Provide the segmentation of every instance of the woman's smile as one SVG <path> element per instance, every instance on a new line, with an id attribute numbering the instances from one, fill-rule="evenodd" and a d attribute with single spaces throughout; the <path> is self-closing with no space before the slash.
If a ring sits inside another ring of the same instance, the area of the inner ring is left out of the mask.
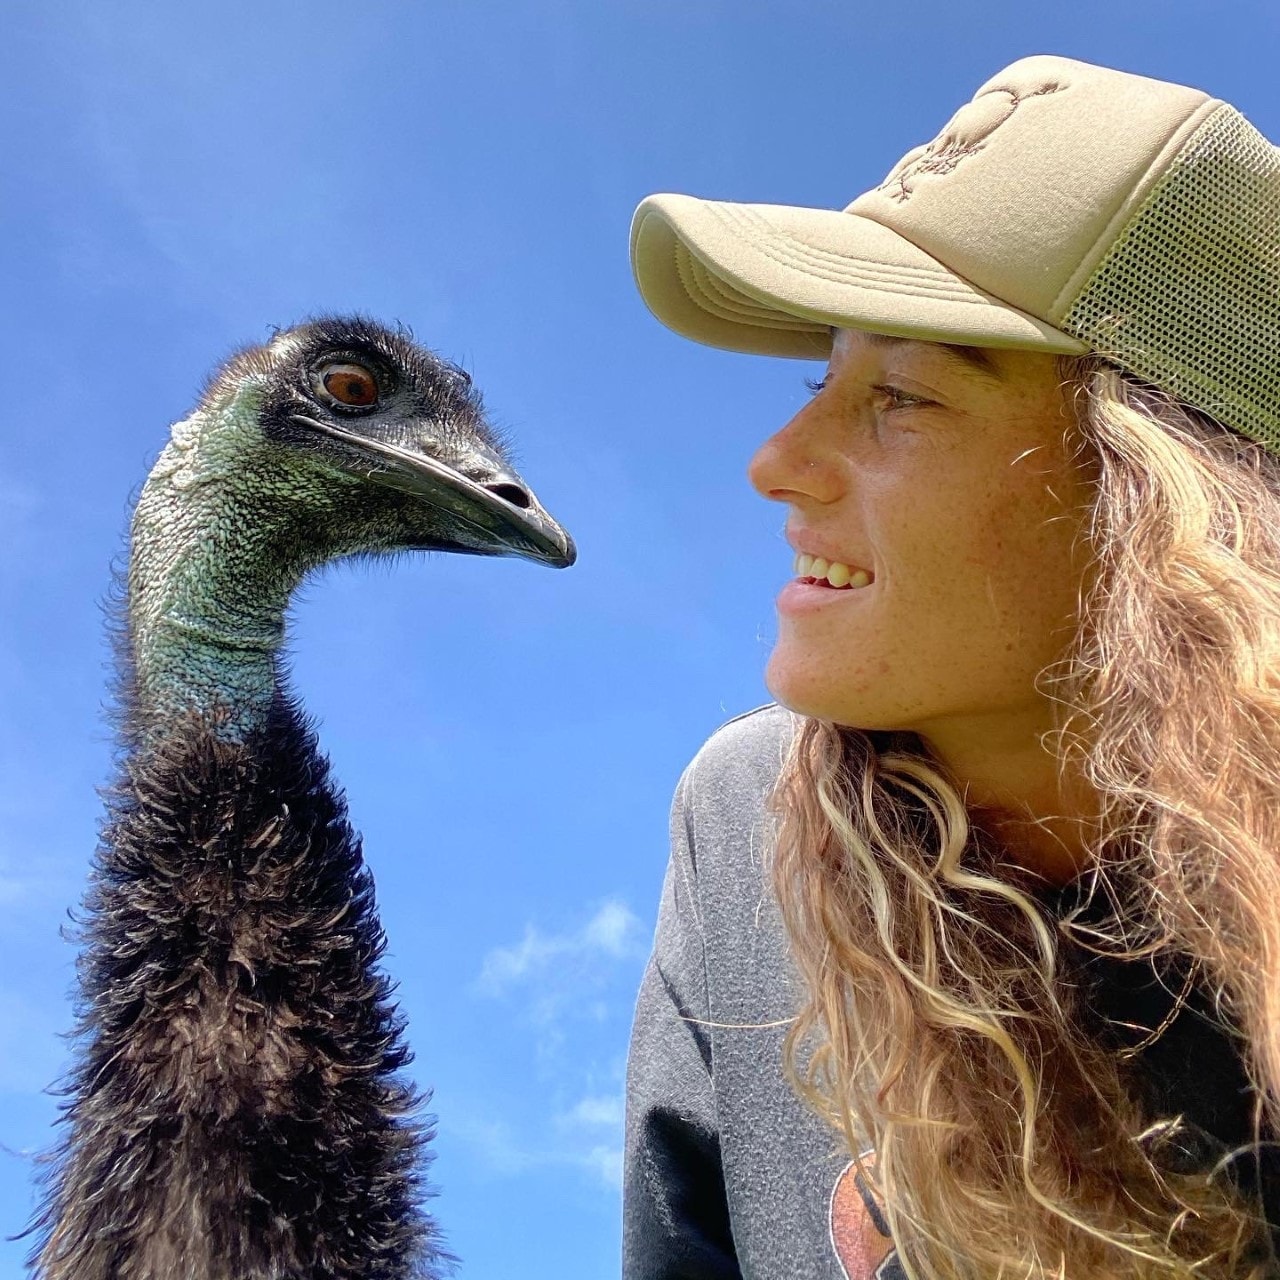
<path id="1" fill-rule="evenodd" d="M 777 599 L 778 613 L 794 615 L 835 605 L 840 601 L 865 596 L 875 577 L 870 571 L 839 561 L 831 561 L 799 551 L 795 558 L 793 579 L 784 586 Z"/>

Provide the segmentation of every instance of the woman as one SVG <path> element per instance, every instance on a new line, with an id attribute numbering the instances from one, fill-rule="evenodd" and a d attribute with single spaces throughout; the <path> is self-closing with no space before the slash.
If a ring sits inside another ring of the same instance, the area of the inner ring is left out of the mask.
<path id="1" fill-rule="evenodd" d="M 651 196 L 633 224 L 633 265 L 647 305 L 677 332 L 733 349 L 829 360 L 812 401 L 755 455 L 750 477 L 763 496 L 786 503 L 797 574 L 779 598 L 779 635 L 767 679 L 780 703 L 725 726 L 682 779 L 655 949 L 637 1010 L 629 1074 L 625 1275 L 640 1277 L 1160 1277 L 1280 1275 L 1271 1233 L 1280 1227 L 1280 1162 L 1270 1141 L 1280 1115 L 1280 154 L 1231 106 L 1193 89 L 1053 57 L 1033 57 L 999 72 L 942 130 L 842 213 Z"/>

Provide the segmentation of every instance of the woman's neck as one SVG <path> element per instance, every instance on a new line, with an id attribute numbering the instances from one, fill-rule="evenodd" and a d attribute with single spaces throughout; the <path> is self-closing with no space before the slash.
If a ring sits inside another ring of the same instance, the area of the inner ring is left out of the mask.
<path id="1" fill-rule="evenodd" d="M 1074 767 L 1061 768 L 1059 760 L 1042 743 L 1053 727 L 1047 711 L 1017 717 L 997 716 L 931 726 L 920 734 L 958 781 L 972 821 L 1004 850 L 1008 858 L 1052 884 L 1061 885 L 1076 877 L 1092 861 L 1097 845 L 1101 798 Z"/>
<path id="2" fill-rule="evenodd" d="M 1002 810 L 970 806 L 970 822 L 995 842 L 1009 860 L 1041 877 L 1050 886 L 1061 887 L 1078 877 L 1092 861 L 1094 845 L 1086 820 L 1056 816 L 1032 818 Z"/>

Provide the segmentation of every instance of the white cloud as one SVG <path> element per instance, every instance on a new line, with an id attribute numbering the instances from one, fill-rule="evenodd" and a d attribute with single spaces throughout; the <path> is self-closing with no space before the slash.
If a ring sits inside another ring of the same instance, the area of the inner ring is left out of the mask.
<path id="1" fill-rule="evenodd" d="M 562 1116 L 562 1121 L 569 1124 L 590 1127 L 602 1126 L 621 1129 L 624 1118 L 624 1099 L 622 1093 L 604 1096 L 584 1096 L 567 1112 Z"/>
<path id="2" fill-rule="evenodd" d="M 449 1134 L 452 1139 L 464 1142 L 474 1150 L 491 1170 L 505 1176 L 522 1175 L 539 1162 L 538 1157 L 515 1138 L 509 1126 L 504 1121 L 455 1112 L 449 1119 Z"/>
<path id="3" fill-rule="evenodd" d="M 495 1174 L 506 1177 L 515 1177 L 552 1168 L 574 1168 L 600 1182 L 612 1192 L 621 1187 L 623 1153 L 620 1140 L 615 1143 L 574 1141 L 563 1136 L 558 1141 L 539 1146 L 518 1137 L 504 1121 L 455 1114 L 450 1121 L 450 1136 L 467 1144 Z"/>
<path id="4" fill-rule="evenodd" d="M 622 1189 L 623 1153 L 621 1147 L 613 1147 L 595 1146 L 587 1154 L 584 1162 L 587 1167 L 593 1170 L 606 1185 L 614 1189 Z"/>
<path id="5" fill-rule="evenodd" d="M 622 1186 L 622 1143 L 625 1112 L 624 1094 L 620 1091 L 607 1095 L 588 1094 L 580 1098 L 568 1111 L 557 1117 L 556 1124 L 573 1154 L 573 1162 L 590 1171 L 609 1188 L 617 1190 Z"/>
<path id="6" fill-rule="evenodd" d="M 550 977 L 554 980 L 581 973 L 584 962 L 593 962 L 602 957 L 621 959 L 634 955 L 641 944 L 642 924 L 625 904 L 616 899 L 604 903 L 580 930 L 556 934 L 544 934 L 534 925 L 526 926 L 525 934 L 518 944 L 493 949 L 484 958 L 477 984 L 478 990 L 487 995 L 499 995 L 517 983 Z"/>
<path id="7" fill-rule="evenodd" d="M 518 942 L 493 948 L 484 956 L 474 988 L 480 996 L 505 1002 L 512 1010 L 512 1019 L 533 1030 L 531 1046 L 537 1076 L 552 1083 L 549 1109 L 527 1108 L 514 1126 L 495 1116 L 492 1108 L 468 1124 L 455 1115 L 451 1131 L 472 1146 L 491 1169 L 504 1176 L 519 1176 L 554 1166 L 579 1170 L 612 1194 L 621 1188 L 624 1126 L 623 1057 L 614 1058 L 626 1041 L 621 1019 L 633 1005 L 639 966 L 649 947 L 644 925 L 623 901 L 610 898 L 590 912 L 579 927 L 551 933 L 529 923 Z M 609 1025 L 608 1041 L 600 1039 Z"/>
<path id="8" fill-rule="evenodd" d="M 519 980 L 531 971 L 543 967 L 563 946 L 557 946 L 557 940 L 543 937 L 533 926 L 528 925 L 522 942 L 514 946 L 495 948 L 485 956 L 477 983 L 481 990 L 488 994 L 497 994 L 512 983 Z"/>
<path id="9" fill-rule="evenodd" d="M 638 938 L 640 923 L 637 917 L 621 902 L 609 901 L 602 906 L 583 931 L 583 942 L 588 947 L 601 949 L 611 956 L 620 957 L 629 954 Z"/>

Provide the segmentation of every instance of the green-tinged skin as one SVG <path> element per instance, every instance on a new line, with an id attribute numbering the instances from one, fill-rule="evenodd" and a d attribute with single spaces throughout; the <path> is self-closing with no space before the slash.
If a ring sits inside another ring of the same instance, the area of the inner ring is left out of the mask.
<path id="1" fill-rule="evenodd" d="M 292 503 L 321 501 L 320 485 L 301 472 L 254 465 L 255 454 L 271 450 L 256 424 L 262 394 L 248 384 L 227 404 L 199 411 L 177 423 L 141 494 L 132 523 L 133 555 L 129 573 L 130 621 L 138 700 L 161 719 L 193 709 L 226 709 L 217 731 L 237 739 L 263 724 L 275 687 L 275 662 L 283 637 L 285 608 L 307 565 L 282 563 L 276 553 L 282 521 L 271 521 L 267 513 Z"/>

